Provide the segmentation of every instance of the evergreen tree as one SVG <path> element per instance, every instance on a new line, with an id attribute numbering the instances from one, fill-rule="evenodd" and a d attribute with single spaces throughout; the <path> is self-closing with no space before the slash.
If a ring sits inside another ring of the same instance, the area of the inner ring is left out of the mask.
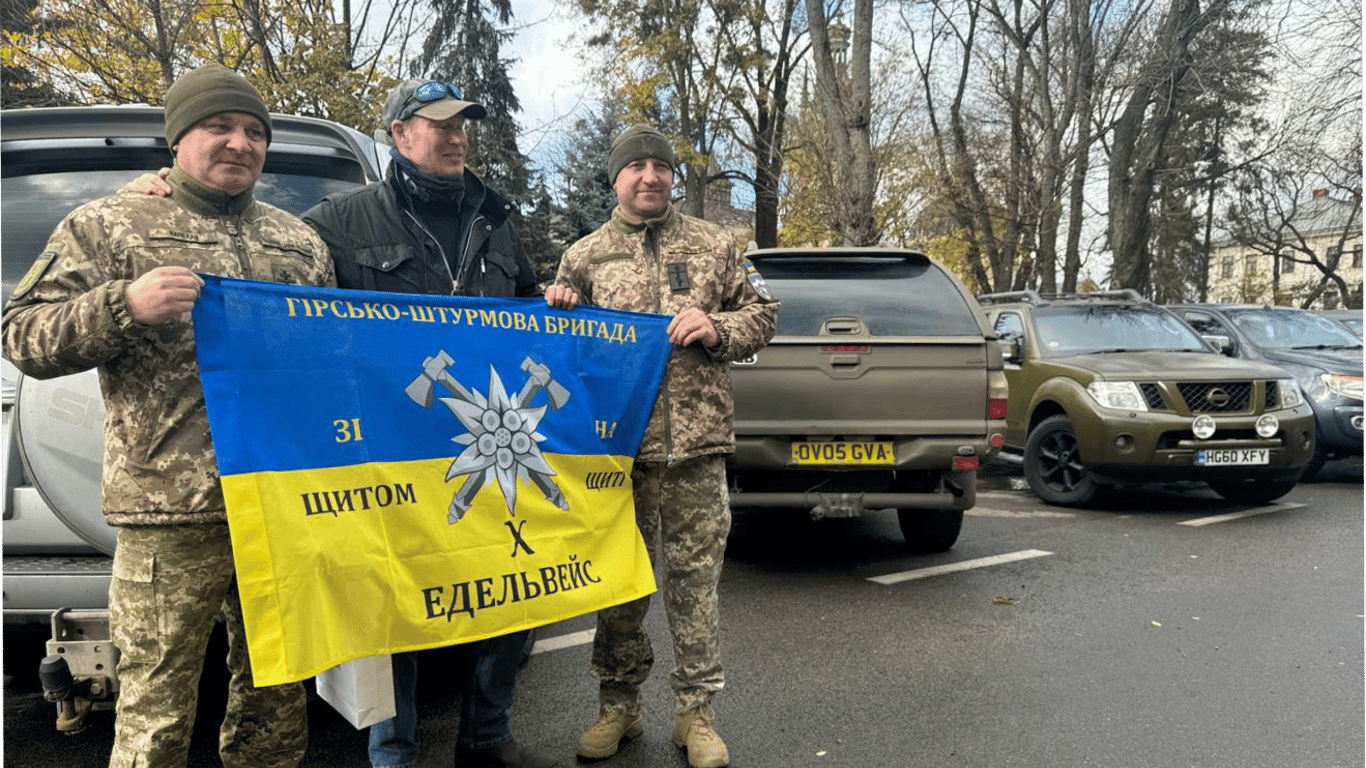
<path id="1" fill-rule="evenodd" d="M 575 122 L 573 134 L 576 140 L 569 149 L 559 170 L 565 202 L 565 213 L 569 244 L 589 234 L 608 220 L 617 202 L 612 185 L 607 176 L 606 167 L 612 140 L 622 127 L 621 122 L 623 109 L 620 97 L 609 96 L 602 104 L 598 112 Z"/>
<path id="2" fill-rule="evenodd" d="M 460 87 L 466 99 L 475 101 L 487 107 L 488 117 L 469 126 L 469 166 L 492 186 L 520 206 L 528 201 L 532 184 L 528 158 L 518 148 L 519 127 L 515 115 L 521 111 L 520 102 L 509 79 L 508 68 L 514 60 L 502 57 L 501 46 L 513 36 L 507 29 L 513 15 L 509 0 L 428 0 L 434 13 L 434 20 L 426 38 L 421 55 L 415 61 L 413 75 L 452 81 Z"/>

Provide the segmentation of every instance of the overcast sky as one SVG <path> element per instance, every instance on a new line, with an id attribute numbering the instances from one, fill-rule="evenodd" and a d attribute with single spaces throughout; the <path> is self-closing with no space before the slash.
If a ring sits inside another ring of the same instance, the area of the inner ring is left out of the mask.
<path id="1" fill-rule="evenodd" d="M 554 159 L 560 156 L 574 120 L 585 115 L 585 110 L 594 106 L 584 100 L 589 98 L 576 51 L 575 31 L 581 23 L 551 0 L 527 0 L 514 5 L 515 38 L 504 49 L 505 54 L 520 59 L 509 72 L 523 109 L 518 119 L 523 131 L 519 141 L 521 151 L 534 159 L 540 171 L 554 173 Z"/>

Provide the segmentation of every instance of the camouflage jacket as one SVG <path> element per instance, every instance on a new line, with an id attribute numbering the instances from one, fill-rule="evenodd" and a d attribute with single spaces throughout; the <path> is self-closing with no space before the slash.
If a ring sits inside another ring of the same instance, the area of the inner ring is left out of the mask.
<path id="1" fill-rule="evenodd" d="M 695 344 L 672 350 L 637 458 L 641 460 L 673 463 L 707 454 L 729 453 L 734 451 L 733 404 L 728 363 L 755 354 L 773 336 L 778 303 L 768 292 L 759 274 L 737 251 L 733 237 L 718 225 L 680 214 L 672 204 L 663 215 L 639 225 L 628 221 L 615 209 L 609 222 L 570 247 L 562 258 L 556 282 L 573 288 L 585 304 L 626 310 L 674 315 L 694 305 L 707 313 L 720 334 L 720 342 L 714 350 Z"/>
<path id="2" fill-rule="evenodd" d="M 268 281 L 315 285 L 334 285 L 332 261 L 321 239 L 299 219 L 271 205 L 254 200 L 250 191 L 234 197 L 203 188 L 177 168 L 171 173 L 172 198 L 124 192 L 93 201 L 75 209 L 56 227 L 42 255 L 14 292 L 3 313 L 3 352 L 23 373 L 43 379 L 98 368 L 105 403 L 103 485 L 103 511 L 113 525 L 212 522 L 226 519 L 196 360 L 193 332 L 188 316 L 151 327 L 133 321 L 124 290 L 136 278 L 158 266 L 184 265 L 202 273 Z"/>

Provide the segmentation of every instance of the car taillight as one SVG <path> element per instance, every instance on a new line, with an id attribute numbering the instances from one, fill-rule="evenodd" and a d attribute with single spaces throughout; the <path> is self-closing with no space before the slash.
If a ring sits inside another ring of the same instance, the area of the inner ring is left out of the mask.
<path id="1" fill-rule="evenodd" d="M 988 403 L 987 415 L 989 419 L 997 420 L 1006 418 L 1007 412 L 1007 400 L 1004 398 L 989 398 Z"/>
<path id="2" fill-rule="evenodd" d="M 954 470 L 976 470 L 979 466 L 979 459 L 975 456 L 955 456 L 952 463 Z"/>

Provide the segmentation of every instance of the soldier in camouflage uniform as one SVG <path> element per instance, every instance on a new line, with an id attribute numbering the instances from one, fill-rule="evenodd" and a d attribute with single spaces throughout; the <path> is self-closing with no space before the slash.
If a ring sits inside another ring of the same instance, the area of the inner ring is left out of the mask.
<path id="1" fill-rule="evenodd" d="M 46 378 L 97 368 L 105 398 L 103 512 L 119 530 L 109 597 L 113 640 L 121 652 L 112 768 L 178 768 L 186 764 L 206 643 L 220 613 L 228 628 L 229 701 L 220 732 L 220 757 L 228 768 L 273 768 L 299 765 L 307 745 L 306 694 L 301 683 L 259 688 L 253 685 L 225 510 L 199 377 L 189 315 L 203 282 L 195 272 L 306 285 L 333 285 L 333 266 L 324 242 L 298 218 L 253 198 L 271 136 L 270 116 L 260 95 L 243 77 L 214 63 L 183 75 L 166 93 L 166 138 L 175 158 L 169 198 L 124 192 L 80 206 L 58 225 L 37 263 L 16 289 L 3 313 L 3 354 L 27 375 Z"/>
<path id="2" fill-rule="evenodd" d="M 755 269 L 737 251 L 733 237 L 719 226 L 680 213 L 670 201 L 675 156 L 665 136 L 649 126 L 634 126 L 615 138 L 607 169 L 619 199 L 608 223 L 572 246 L 563 256 L 556 282 L 574 289 L 584 304 L 673 315 L 668 330 L 672 351 L 632 473 L 637 520 L 653 563 L 663 562 L 665 604 L 674 646 L 674 667 L 670 680 L 676 699 L 672 739 L 694 768 L 714 768 L 729 764 L 728 749 L 714 729 L 710 700 L 723 684 L 719 637 L 718 585 L 730 520 L 724 456 L 734 451 L 733 408 L 728 363 L 755 354 L 774 334 L 777 305 Z M 583 759 L 601 759 L 614 755 L 621 741 L 641 734 L 639 688 L 653 665 L 652 645 L 642 626 L 650 601 L 648 597 L 599 612 L 591 666 L 600 684 L 600 717 L 580 738 L 577 753 Z"/>

